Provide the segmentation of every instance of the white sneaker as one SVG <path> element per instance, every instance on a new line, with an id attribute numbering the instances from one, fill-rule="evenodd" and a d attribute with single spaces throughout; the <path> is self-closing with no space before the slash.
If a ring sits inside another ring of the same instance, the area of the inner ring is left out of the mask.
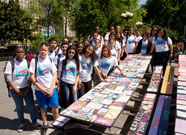
<path id="1" fill-rule="evenodd" d="M 17 129 L 18 134 L 19 133 L 23 132 L 25 125 L 24 124 L 20 124 Z"/>

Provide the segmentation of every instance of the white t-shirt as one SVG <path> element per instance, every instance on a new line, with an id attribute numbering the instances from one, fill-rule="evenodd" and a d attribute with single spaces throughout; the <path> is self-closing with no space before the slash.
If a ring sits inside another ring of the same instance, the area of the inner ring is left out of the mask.
<path id="1" fill-rule="evenodd" d="M 126 38 L 124 39 L 124 43 L 125 41 L 126 43 L 126 51 L 129 53 L 133 53 L 134 52 L 136 39 L 134 35 L 132 35 L 128 37 L 128 39 Z M 126 39 L 127 39 L 127 43 L 126 40 Z"/>
<path id="2" fill-rule="evenodd" d="M 100 47 L 96 50 L 95 51 L 96 55 L 97 53 L 98 58 L 101 57 L 101 52 L 102 48 Z"/>
<path id="3" fill-rule="evenodd" d="M 139 37 L 135 36 L 137 43 L 142 39 L 142 36 L 137 36 Z"/>
<path id="4" fill-rule="evenodd" d="M 143 55 L 145 55 L 147 51 L 148 44 L 148 40 L 144 41 L 145 40 L 142 40 L 141 53 Z"/>
<path id="5" fill-rule="evenodd" d="M 116 58 L 111 56 L 112 57 L 107 58 L 103 57 L 104 58 L 100 58 L 98 59 L 99 67 L 101 71 L 102 72 L 106 74 L 107 75 L 109 71 L 112 67 L 113 66 L 117 66 L 118 64 L 117 59 Z"/>
<path id="6" fill-rule="evenodd" d="M 98 66 L 99 65 L 97 59 L 94 63 L 94 66 L 92 62 L 91 63 L 91 58 L 89 57 L 90 58 L 85 58 L 83 54 L 80 58 L 81 65 L 81 69 L 82 69 L 80 73 L 80 80 L 83 82 L 87 82 L 91 80 L 91 75 L 93 72 L 93 67 Z"/>
<path id="7" fill-rule="evenodd" d="M 160 37 L 159 36 L 156 40 L 155 37 L 152 42 L 152 44 L 156 44 L 155 45 L 156 52 L 165 52 L 169 51 L 169 45 L 173 44 L 172 43 L 172 41 L 168 36 L 168 40 L 165 40 Z"/>
<path id="8" fill-rule="evenodd" d="M 55 50 L 51 52 L 49 50 L 48 54 L 49 58 L 53 60 L 54 61 L 55 61 L 56 51 Z"/>
<path id="9" fill-rule="evenodd" d="M 72 60 L 67 60 L 67 65 L 66 66 L 61 80 L 67 83 L 71 84 L 75 84 L 76 79 L 77 71 L 76 61 L 74 59 Z M 59 72 L 62 72 L 62 64 L 60 64 L 59 67 Z M 79 72 L 81 72 L 81 63 L 80 66 Z"/>
<path id="10" fill-rule="evenodd" d="M 29 78 L 28 76 L 29 74 L 27 62 L 25 59 L 21 62 L 19 62 L 15 59 L 17 58 L 12 59 L 14 60 L 14 67 L 13 76 L 12 73 L 12 67 L 11 62 L 8 62 L 6 66 L 5 73 L 5 74 L 12 75 L 12 81 L 18 89 L 21 88 L 27 87 L 28 86 L 28 82 Z M 11 86 L 10 88 L 12 89 Z"/>
<path id="11" fill-rule="evenodd" d="M 109 39 L 110 32 L 107 32 L 104 38 L 104 39 L 108 41 Z"/>
<path id="12" fill-rule="evenodd" d="M 56 55 L 54 62 L 56 65 L 59 64 L 63 63 L 62 62 L 66 57 L 67 56 L 62 53 L 58 53 L 60 54 Z M 58 60 L 59 58 L 59 62 L 58 64 Z M 57 57 L 61 56 L 60 57 L 60 58 Z"/>
<path id="13" fill-rule="evenodd" d="M 37 73 L 36 78 L 38 82 L 43 88 L 47 88 L 49 89 L 51 85 L 53 77 L 52 79 L 52 73 L 56 72 L 57 70 L 55 65 L 53 61 L 52 62 L 48 56 L 43 60 L 40 58 L 40 54 L 38 57 L 37 68 Z M 35 74 L 35 59 L 31 59 L 33 60 L 31 61 L 29 70 L 31 73 Z M 35 89 L 40 90 L 36 87 L 35 85 Z"/>
<path id="14" fill-rule="evenodd" d="M 118 53 L 116 49 L 111 49 L 111 55 L 117 59 L 118 55 Z"/>

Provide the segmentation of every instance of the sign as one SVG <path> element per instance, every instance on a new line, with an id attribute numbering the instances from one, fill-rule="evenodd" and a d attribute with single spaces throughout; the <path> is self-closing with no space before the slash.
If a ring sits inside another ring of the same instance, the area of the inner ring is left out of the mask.
<path id="1" fill-rule="evenodd" d="M 48 27 L 42 27 L 42 36 L 43 34 L 45 39 L 48 38 Z M 55 34 L 55 29 L 51 27 L 49 27 L 49 36 Z"/>

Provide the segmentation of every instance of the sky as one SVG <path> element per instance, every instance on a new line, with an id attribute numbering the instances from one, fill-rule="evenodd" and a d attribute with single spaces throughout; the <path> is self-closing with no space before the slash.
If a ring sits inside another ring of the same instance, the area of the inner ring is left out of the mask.
<path id="1" fill-rule="evenodd" d="M 147 0 L 139 0 L 139 5 L 145 4 Z"/>

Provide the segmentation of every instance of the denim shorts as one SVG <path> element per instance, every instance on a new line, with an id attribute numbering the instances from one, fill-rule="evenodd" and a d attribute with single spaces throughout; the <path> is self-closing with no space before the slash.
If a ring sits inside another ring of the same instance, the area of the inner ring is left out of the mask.
<path id="1" fill-rule="evenodd" d="M 40 107 L 43 109 L 45 109 L 49 107 L 58 107 L 59 106 L 58 99 L 58 94 L 56 88 L 54 88 L 53 93 L 54 94 L 50 97 L 47 96 L 49 95 L 44 95 L 41 91 L 37 90 L 35 90 L 35 92 L 36 98 L 39 103 Z"/>

